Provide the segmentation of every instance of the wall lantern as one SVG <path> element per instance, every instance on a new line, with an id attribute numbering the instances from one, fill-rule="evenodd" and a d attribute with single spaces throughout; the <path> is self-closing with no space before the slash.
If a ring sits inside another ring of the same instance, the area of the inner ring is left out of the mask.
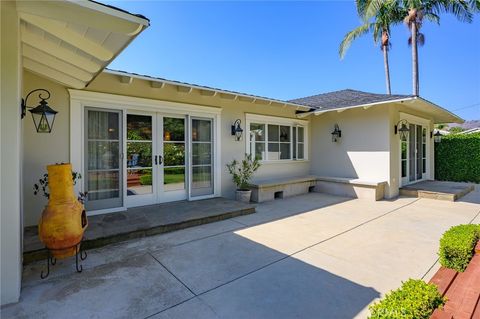
<path id="1" fill-rule="evenodd" d="M 243 130 L 240 125 L 241 124 L 241 120 L 239 119 L 237 119 L 231 127 L 231 135 L 236 137 L 236 141 L 240 141 L 241 138 L 243 133 Z"/>
<path id="2" fill-rule="evenodd" d="M 436 143 L 440 143 L 442 138 L 442 134 L 438 131 L 434 134 L 433 135 L 435 144 Z"/>
<path id="3" fill-rule="evenodd" d="M 56 115 L 58 112 L 54 110 L 48 105 L 47 101 L 50 97 L 50 92 L 44 89 L 36 89 L 27 94 L 26 98 L 22 99 L 21 106 L 21 116 L 22 120 L 25 117 L 27 108 L 31 112 L 35 127 L 38 133 L 51 133 Z M 40 99 L 39 105 L 35 107 L 31 107 L 26 104 L 31 93 L 38 92 L 39 90 L 49 95 L 46 97 L 42 97 L 42 92 L 38 95 Z"/>
<path id="4" fill-rule="evenodd" d="M 398 133 L 401 140 L 402 141 L 406 141 L 409 133 L 409 122 L 406 120 L 401 120 L 395 125 L 394 129 L 394 133 L 396 134 Z"/>
<path id="5" fill-rule="evenodd" d="M 335 124 L 334 127 L 334 131 L 330 134 L 332 134 L 332 142 L 337 142 L 341 137 L 341 130 L 339 128 L 338 124 Z"/>

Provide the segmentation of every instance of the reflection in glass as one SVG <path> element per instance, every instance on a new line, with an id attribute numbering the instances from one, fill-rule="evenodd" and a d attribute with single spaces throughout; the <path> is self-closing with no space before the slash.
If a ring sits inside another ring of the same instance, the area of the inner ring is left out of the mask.
<path id="1" fill-rule="evenodd" d="M 193 119 L 192 122 L 192 141 L 197 141 L 210 142 L 211 140 L 211 121 Z"/>
<path id="2" fill-rule="evenodd" d="M 143 115 L 127 114 L 127 140 L 152 140 L 152 117 Z"/>
<path id="3" fill-rule="evenodd" d="M 253 141 L 264 141 L 265 139 L 265 124 L 250 123 L 250 140 Z"/>
<path id="4" fill-rule="evenodd" d="M 110 169 L 114 169 L 119 168 L 119 141 L 88 141 L 88 170 Z"/>
<path id="5" fill-rule="evenodd" d="M 280 143 L 280 159 L 290 159 L 290 143 Z"/>
<path id="6" fill-rule="evenodd" d="M 185 164 L 185 144 L 183 143 L 164 143 L 164 165 L 167 166 L 180 166 Z"/>
<path id="7" fill-rule="evenodd" d="M 209 143 L 196 143 L 192 145 L 192 164 L 195 165 L 206 165 L 211 164 L 211 144 Z"/>
<path id="8" fill-rule="evenodd" d="M 166 191 L 181 190 L 185 189 L 185 168 L 183 167 L 173 167 L 169 168 L 164 168 L 164 190 Z"/>
<path id="9" fill-rule="evenodd" d="M 195 188 L 207 188 L 212 186 L 211 181 L 211 167 L 209 166 L 201 166 L 197 167 L 193 167 L 192 172 L 192 187 Z"/>
<path id="10" fill-rule="evenodd" d="M 191 157 L 192 159 L 191 196 L 199 196 L 208 195 L 213 193 L 213 187 L 212 160 L 213 156 L 212 131 L 212 120 L 208 119 L 192 119 L 192 153 Z"/>
<path id="11" fill-rule="evenodd" d="M 298 144 L 298 157 L 297 155 L 298 159 L 304 159 L 304 144 Z"/>
<path id="12" fill-rule="evenodd" d="M 255 158 L 261 160 L 265 160 L 265 144 L 263 143 L 254 143 L 255 147 Z"/>
<path id="13" fill-rule="evenodd" d="M 268 125 L 268 141 L 279 141 L 279 126 L 277 125 Z"/>
<path id="14" fill-rule="evenodd" d="M 117 112 L 98 111 L 88 110 L 88 139 L 103 140 L 119 140 L 119 117 Z"/>
<path id="15" fill-rule="evenodd" d="M 283 142 L 290 142 L 290 126 L 280 126 L 280 141 Z"/>
<path id="16" fill-rule="evenodd" d="M 152 167 L 152 143 L 148 142 L 127 142 L 127 168 L 146 167 Z"/>
<path id="17" fill-rule="evenodd" d="M 280 154 L 279 143 L 268 143 L 268 159 L 271 160 L 276 160 L 280 159 Z"/>
<path id="18" fill-rule="evenodd" d="M 298 142 L 302 142 L 303 144 L 304 140 L 304 128 L 302 127 L 298 127 Z"/>
<path id="19" fill-rule="evenodd" d="M 138 195 L 149 194 L 153 192 L 152 179 L 152 169 L 129 169 L 127 172 L 127 195 L 129 196 L 134 195 Z"/>
<path id="20" fill-rule="evenodd" d="M 163 133 L 164 141 L 184 141 L 185 139 L 185 120 L 182 118 L 174 118 L 164 117 L 163 122 Z"/>
<path id="21" fill-rule="evenodd" d="M 112 198 L 119 197 L 119 171 L 100 171 L 98 172 L 88 172 L 88 195 L 88 200 L 96 200 Z"/>

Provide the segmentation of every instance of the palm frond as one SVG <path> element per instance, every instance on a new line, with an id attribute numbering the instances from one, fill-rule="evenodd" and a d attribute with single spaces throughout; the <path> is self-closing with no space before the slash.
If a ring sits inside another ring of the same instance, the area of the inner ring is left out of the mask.
<path id="1" fill-rule="evenodd" d="M 424 15 L 424 18 L 429 21 L 433 22 L 437 24 L 440 24 L 440 19 L 439 15 L 438 15 L 434 13 L 428 13 Z"/>
<path id="2" fill-rule="evenodd" d="M 339 55 L 342 60 L 344 56 L 349 47 L 354 40 L 367 33 L 372 29 L 373 25 L 373 23 L 366 23 L 362 25 L 351 31 L 346 34 L 339 47 Z"/>

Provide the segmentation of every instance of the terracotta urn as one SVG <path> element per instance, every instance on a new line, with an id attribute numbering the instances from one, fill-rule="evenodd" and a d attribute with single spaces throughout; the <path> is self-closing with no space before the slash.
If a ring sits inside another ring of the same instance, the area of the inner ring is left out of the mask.
<path id="1" fill-rule="evenodd" d="M 47 166 L 48 176 L 48 185 L 50 192 L 49 201 L 42 214 L 38 228 L 40 239 L 51 252 L 54 257 L 60 259 L 75 255 L 77 250 L 80 251 L 80 243 L 88 224 L 84 207 L 78 200 L 74 192 L 73 185 L 71 164 L 56 164 Z"/>

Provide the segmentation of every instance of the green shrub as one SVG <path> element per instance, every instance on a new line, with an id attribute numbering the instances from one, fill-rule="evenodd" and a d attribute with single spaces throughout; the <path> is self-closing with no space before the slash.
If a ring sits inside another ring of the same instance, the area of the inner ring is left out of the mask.
<path id="1" fill-rule="evenodd" d="M 475 133 L 471 134 L 454 134 L 443 136 L 441 142 L 435 144 L 435 179 L 462 182 L 471 182 L 480 183 L 480 133 Z"/>
<path id="2" fill-rule="evenodd" d="M 440 240 L 440 246 L 439 250 L 440 264 L 445 267 L 453 269 L 460 272 L 464 271 L 474 254 L 474 248 L 477 242 L 480 238 L 480 225 L 470 224 L 468 225 L 459 225 L 451 228 L 443 234 Z"/>
<path id="3" fill-rule="evenodd" d="M 384 298 L 369 307 L 371 314 L 369 318 L 374 319 L 395 319 L 399 318 L 406 319 L 428 319 L 436 308 L 440 307 L 445 303 L 446 299 L 441 296 L 437 288 L 434 284 L 428 284 L 421 280 L 410 279 L 403 283 L 401 287 L 386 294 Z"/>
<path id="4" fill-rule="evenodd" d="M 140 177 L 140 181 L 141 185 L 152 185 L 152 175 L 143 175 Z"/>

